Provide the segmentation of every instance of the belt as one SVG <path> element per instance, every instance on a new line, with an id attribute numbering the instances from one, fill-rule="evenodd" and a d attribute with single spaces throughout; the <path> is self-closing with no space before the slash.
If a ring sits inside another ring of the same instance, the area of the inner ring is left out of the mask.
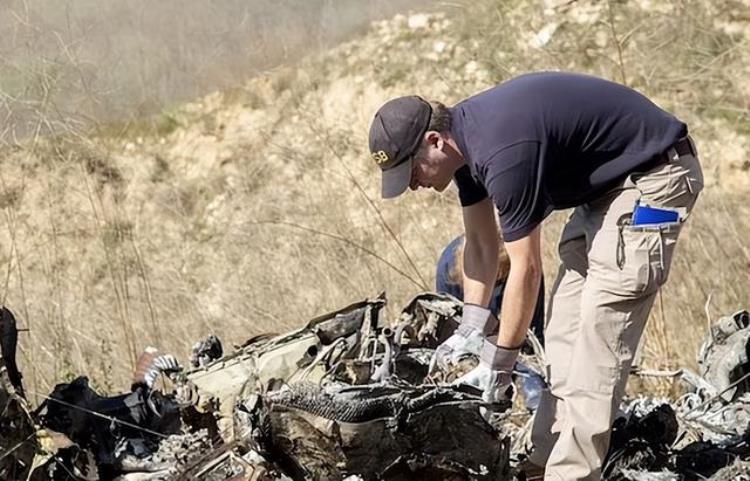
<path id="1" fill-rule="evenodd" d="M 672 154 L 673 156 L 675 151 L 679 157 L 686 155 L 697 155 L 690 136 L 686 136 L 678 140 L 664 151 L 663 153 L 656 156 L 639 167 L 638 170 L 644 172 L 663 164 L 668 163 L 672 160 Z"/>
<path id="2" fill-rule="evenodd" d="M 693 146 L 692 139 L 688 136 L 682 138 L 677 141 L 669 148 L 665 154 L 668 156 L 670 150 L 674 149 L 676 153 L 680 156 L 689 155 L 697 155 Z"/>

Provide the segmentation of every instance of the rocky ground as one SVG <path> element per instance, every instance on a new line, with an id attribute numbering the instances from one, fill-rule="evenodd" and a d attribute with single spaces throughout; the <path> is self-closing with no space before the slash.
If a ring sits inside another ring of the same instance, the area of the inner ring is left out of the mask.
<path id="1" fill-rule="evenodd" d="M 364 35 L 327 52 L 253 78 L 240 88 L 217 92 L 140 123 L 98 125 L 92 134 L 71 126 L 66 132 L 3 148 L 0 193 L 4 227 L 0 232 L 0 260 L 4 281 L 3 301 L 15 309 L 28 332 L 20 360 L 32 392 L 43 392 L 59 380 L 84 371 L 107 392 L 122 384 L 142 347 L 153 343 L 183 353 L 197 334 L 215 333 L 231 345 L 255 333 L 284 331 L 321 312 L 387 289 L 396 306 L 432 285 L 434 262 L 443 246 L 462 230 L 454 191 L 442 196 L 426 192 L 385 204 L 378 199 L 378 178 L 366 154 L 366 130 L 374 110 L 394 95 L 416 93 L 451 103 L 521 72 L 543 69 L 578 70 L 628 83 L 690 123 L 708 179 L 702 203 L 688 227 L 667 287 L 650 325 L 644 359 L 656 368 L 694 363 L 689 350 L 704 336 L 706 302 L 714 313 L 746 306 L 749 255 L 744 240 L 748 230 L 747 214 L 750 83 L 748 0 L 685 3 L 657 0 L 624 3 L 592 1 L 556 2 L 482 2 L 444 6 L 442 11 L 402 15 L 374 24 Z M 555 271 L 555 242 L 564 214 L 559 214 L 545 231 L 545 267 L 548 283 Z"/>
<path id="2" fill-rule="evenodd" d="M 86 376 L 58 385 L 34 409 L 25 397 L 22 377 L 15 362 L 17 329 L 14 313 L 4 308 L 0 320 L 0 477 L 10 480 L 53 481 L 367 481 L 372 480 L 525 481 L 529 478 L 521 463 L 530 450 L 530 427 L 544 383 L 544 351 L 531 333 L 516 366 L 514 397 L 491 405 L 483 402 L 479 391 L 454 379 L 478 362 L 470 355 L 430 368 L 434 348 L 451 335 L 461 316 L 462 304 L 450 296 L 424 293 L 411 300 L 394 320 L 386 317 L 386 297 L 366 299 L 313 319 L 298 329 L 276 336 L 255 337 L 227 353 L 215 335 L 194 343 L 189 366 L 183 367 L 174 356 L 151 346 L 140 355 L 129 392 L 105 397 L 93 390 Z M 750 343 L 750 314 L 745 310 L 715 320 L 698 353 L 699 372 L 634 370 L 633 377 L 662 377 L 684 388 L 683 394 L 670 398 L 627 396 L 616 414 L 609 452 L 601 469 L 604 481 L 734 481 L 750 479 L 749 423 L 750 419 L 750 362 L 747 354 Z"/>

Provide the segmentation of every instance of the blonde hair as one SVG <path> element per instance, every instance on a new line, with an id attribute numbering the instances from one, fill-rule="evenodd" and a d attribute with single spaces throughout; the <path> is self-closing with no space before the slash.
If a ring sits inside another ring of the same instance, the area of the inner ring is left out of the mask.
<path id="1" fill-rule="evenodd" d="M 463 236 L 461 242 L 457 248 L 454 257 L 454 262 L 448 273 L 448 279 L 450 283 L 461 285 L 463 282 L 463 257 L 465 242 L 465 236 Z M 498 257 L 499 264 L 496 285 L 504 281 L 508 276 L 510 268 L 510 260 L 506 251 L 502 237 L 499 238 Z"/>

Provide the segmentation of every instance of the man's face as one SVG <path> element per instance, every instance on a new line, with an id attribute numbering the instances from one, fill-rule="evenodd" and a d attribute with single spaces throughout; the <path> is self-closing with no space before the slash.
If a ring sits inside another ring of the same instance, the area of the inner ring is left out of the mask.
<path id="1" fill-rule="evenodd" d="M 453 177 L 454 171 L 447 155 L 443 148 L 444 143 L 442 139 L 428 139 L 415 154 L 412 165 L 412 172 L 410 184 L 410 189 L 415 190 L 421 187 L 432 188 L 441 193 L 449 184 Z"/>

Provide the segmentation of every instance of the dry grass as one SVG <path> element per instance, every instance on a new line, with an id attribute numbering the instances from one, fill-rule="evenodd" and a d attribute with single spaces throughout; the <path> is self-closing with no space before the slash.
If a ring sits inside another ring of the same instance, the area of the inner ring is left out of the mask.
<path id="1" fill-rule="evenodd" d="M 462 229 L 455 191 L 441 196 L 425 192 L 384 204 L 378 198 L 378 180 L 365 154 L 367 124 L 375 108 L 390 96 L 414 92 L 452 102 L 514 74 L 533 69 L 566 68 L 628 81 L 688 121 L 700 147 L 708 185 L 680 241 L 670 278 L 648 328 L 643 362 L 652 368 L 691 364 L 706 327 L 703 307 L 709 294 L 714 317 L 747 306 L 750 259 L 745 236 L 749 234 L 746 162 L 749 77 L 734 75 L 749 68 L 747 36 L 723 32 L 721 22 L 733 22 L 732 2 L 699 2 L 687 9 L 680 2 L 654 1 L 651 11 L 630 3 L 577 2 L 566 10 L 542 14 L 542 3 L 480 1 L 462 9 L 446 6 L 448 14 L 428 17 L 424 27 L 405 18 L 375 25 L 370 34 L 292 68 L 275 70 L 223 93 L 215 93 L 156 118 L 155 124 L 99 124 L 91 132 L 56 110 L 53 79 L 42 75 L 39 88 L 49 88 L 48 102 L 29 104 L 32 136 L 23 143 L 14 140 L 11 129 L 0 135 L 0 209 L 0 269 L 3 300 L 31 330 L 22 340 L 21 362 L 31 391 L 46 392 L 54 382 L 84 372 L 105 390 L 116 391 L 126 386 L 136 352 L 151 343 L 185 358 L 191 343 L 213 331 L 229 346 L 261 331 L 284 331 L 317 314 L 387 290 L 391 317 L 415 293 L 431 285 L 435 259 L 444 245 Z M 566 213 L 557 213 L 544 230 L 545 269 L 549 277 L 556 271 L 556 244 Z M 538 32 L 557 24 L 550 40 L 542 45 Z M 7 96 L 0 98 L 7 112 L 14 108 Z"/>
<path id="2" fill-rule="evenodd" d="M 170 110 L 173 106 L 217 89 L 238 87 L 250 76 L 279 65 L 296 61 L 304 54 L 331 46 L 363 29 L 369 20 L 386 17 L 406 7 L 424 5 L 428 0 L 337 0 L 335 5 L 323 0 L 300 2 L 286 0 L 224 1 L 220 7 L 201 1 L 164 0 L 156 3 L 147 0 L 80 2 L 68 0 L 3 0 L 0 11 L 0 91 L 11 104 L 3 116 L 12 121 L 14 131 L 20 135 L 34 132 L 39 108 L 49 108 L 45 114 L 51 125 L 63 129 L 70 127 L 91 127 L 93 121 L 106 121 L 105 132 L 111 134 L 111 121 L 119 127 L 153 128 L 150 122 L 143 122 L 146 115 Z"/>

